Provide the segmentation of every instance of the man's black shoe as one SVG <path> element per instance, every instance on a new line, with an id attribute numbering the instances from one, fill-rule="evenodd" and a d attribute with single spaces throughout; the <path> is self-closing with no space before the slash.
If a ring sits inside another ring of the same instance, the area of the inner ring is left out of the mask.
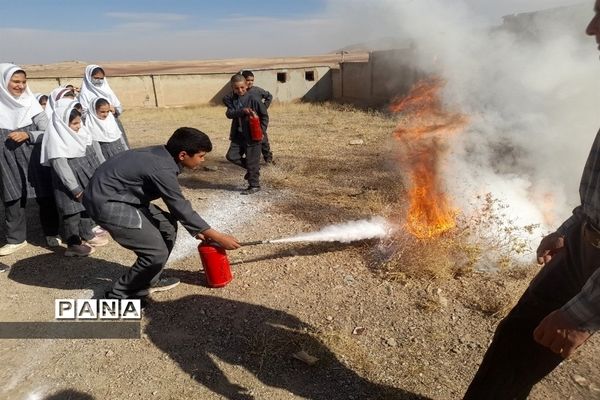
<path id="1" fill-rule="evenodd" d="M 251 186 L 241 192 L 241 195 L 248 195 L 253 194 L 261 190 L 261 188 L 257 186 Z"/>

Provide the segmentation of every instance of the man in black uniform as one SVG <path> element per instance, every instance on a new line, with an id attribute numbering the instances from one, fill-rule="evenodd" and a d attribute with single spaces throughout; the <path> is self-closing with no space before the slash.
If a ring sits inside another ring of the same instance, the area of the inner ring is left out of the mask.
<path id="1" fill-rule="evenodd" d="M 96 171 L 83 194 L 83 203 L 90 216 L 122 246 L 135 252 L 138 258 L 126 274 L 122 276 L 106 294 L 106 298 L 140 298 L 156 291 L 167 290 L 176 286 L 180 281 L 175 278 L 159 278 L 175 243 L 178 221 L 197 239 L 209 239 L 218 243 L 226 249 L 236 249 L 240 245 L 235 238 L 212 229 L 192 208 L 190 202 L 183 197 L 177 178 L 183 167 L 194 169 L 204 161 L 205 153 L 212 151 L 212 143 L 206 134 L 194 128 L 178 128 L 165 145 L 154 146 L 122 152 L 102 164 Z M 159 198 L 163 200 L 170 212 L 166 212 L 150 202 Z"/>

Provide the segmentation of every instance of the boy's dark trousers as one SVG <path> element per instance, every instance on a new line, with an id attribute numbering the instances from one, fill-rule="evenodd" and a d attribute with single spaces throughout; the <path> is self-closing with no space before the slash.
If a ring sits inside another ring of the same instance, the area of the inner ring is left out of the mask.
<path id="1" fill-rule="evenodd" d="M 159 280 L 160 274 L 173 248 L 176 239 L 177 229 L 177 222 L 170 214 L 151 204 L 149 208 L 143 207 L 138 208 L 142 222 L 141 229 L 126 228 L 102 222 L 101 226 L 109 232 L 114 240 L 122 246 L 134 252 L 138 257 L 133 265 L 114 285 L 107 297 L 114 298 L 135 298 L 142 297 L 148 294 L 147 289 L 154 283 Z"/>
<path id="2" fill-rule="evenodd" d="M 80 245 L 82 240 L 92 240 L 95 236 L 93 230 L 94 224 L 93 220 L 87 215 L 87 212 L 82 212 L 63 216 L 64 237 L 67 245 Z"/>
<path id="3" fill-rule="evenodd" d="M 26 218 L 26 210 L 27 198 L 24 197 L 20 199 L 4 203 L 5 211 L 5 218 L 7 243 L 12 244 L 16 244 L 21 243 L 26 240 L 27 229 Z M 59 217 L 54 197 L 49 195 L 48 197 L 40 197 L 35 199 L 39 207 L 39 213 L 42 230 L 45 236 L 57 236 L 59 232 Z"/>
<path id="4" fill-rule="evenodd" d="M 267 132 L 266 128 L 263 133 L 263 137 L 261 150 L 263 158 L 266 162 L 272 162 L 273 160 L 273 154 L 270 148 L 270 145 L 267 133 Z"/>
<path id="5" fill-rule="evenodd" d="M 498 326 L 492 342 L 478 370 L 465 395 L 464 399 L 526 399 L 533 386 L 554 369 L 563 360 L 561 356 L 538 344 L 533 338 L 533 332 L 540 322 L 551 312 L 560 308 L 572 298 L 579 293 L 586 282 L 596 269 L 600 258 L 600 248 L 593 245 L 594 238 L 600 239 L 600 233 L 595 232 L 587 223 L 579 223 L 572 227 L 565 237 L 565 248 L 555 255 L 549 263 L 541 269 L 521 298 L 518 303 Z"/>
<path id="6" fill-rule="evenodd" d="M 249 186 L 254 187 L 260 187 L 260 183 L 259 179 L 260 175 L 260 159 L 262 146 L 262 142 L 256 141 L 250 141 L 250 143 L 232 140 L 226 156 L 227 160 L 247 170 L 247 174 Z"/>

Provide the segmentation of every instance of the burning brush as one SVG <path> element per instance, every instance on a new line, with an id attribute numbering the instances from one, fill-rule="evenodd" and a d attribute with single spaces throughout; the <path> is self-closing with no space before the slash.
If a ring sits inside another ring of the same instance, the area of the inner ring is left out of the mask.
<path id="1" fill-rule="evenodd" d="M 390 107 L 390 111 L 403 114 L 404 118 L 393 134 L 401 146 L 401 163 L 403 168 L 407 170 L 411 184 L 408 194 L 410 204 L 406 218 L 406 228 L 414 236 L 421 239 L 437 237 L 444 232 L 455 227 L 455 214 L 442 187 L 440 173 L 440 163 L 446 149 L 445 142 L 450 135 L 464 128 L 468 121 L 466 117 L 460 114 L 453 114 L 444 110 L 440 98 L 440 91 L 445 83 L 438 78 L 418 82 L 408 95 L 395 101 Z"/>

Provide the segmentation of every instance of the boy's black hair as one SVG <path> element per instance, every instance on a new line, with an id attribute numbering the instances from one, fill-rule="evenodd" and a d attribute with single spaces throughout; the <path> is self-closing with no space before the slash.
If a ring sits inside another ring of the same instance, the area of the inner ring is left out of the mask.
<path id="1" fill-rule="evenodd" d="M 22 69 L 19 69 L 12 73 L 14 74 L 11 75 L 20 74 L 24 74 L 26 78 L 27 76 L 27 75 L 26 71 Z"/>
<path id="2" fill-rule="evenodd" d="M 39 97 L 38 101 L 40 104 L 44 101 L 46 101 L 47 102 L 49 98 L 47 95 L 43 95 Z"/>
<path id="3" fill-rule="evenodd" d="M 232 84 L 234 84 L 238 82 L 245 82 L 245 77 L 241 74 L 235 74 L 231 77 L 230 82 Z"/>
<path id="4" fill-rule="evenodd" d="M 185 151 L 189 156 L 193 156 L 193 155 L 203 151 L 209 153 L 212 149 L 212 144 L 210 138 L 203 132 L 197 129 L 189 127 L 181 127 L 174 132 L 167 142 L 165 146 L 168 152 L 176 159 L 181 151 Z"/>
<path id="5" fill-rule="evenodd" d="M 74 108 L 73 108 L 70 113 L 69 118 L 69 123 L 71 123 L 75 118 L 80 117 L 82 116 L 81 112 Z"/>
<path id="6" fill-rule="evenodd" d="M 106 105 L 110 105 L 109 101 L 103 98 L 99 98 L 95 103 L 95 111 L 97 112 L 101 106 Z"/>
<path id="7" fill-rule="evenodd" d="M 91 75 L 92 76 L 97 73 L 100 72 L 105 76 L 106 75 L 104 71 L 101 67 L 97 67 L 92 70 Z"/>
<path id="8" fill-rule="evenodd" d="M 249 70 L 245 70 L 242 72 L 242 76 L 245 78 L 250 77 L 248 76 L 253 77 L 254 77 L 254 75 L 252 71 Z"/>

